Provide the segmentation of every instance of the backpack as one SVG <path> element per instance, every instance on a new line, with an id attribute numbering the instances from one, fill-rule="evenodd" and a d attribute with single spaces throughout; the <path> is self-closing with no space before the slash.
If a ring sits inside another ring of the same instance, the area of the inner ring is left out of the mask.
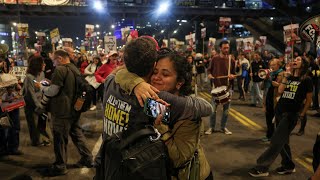
<path id="1" fill-rule="evenodd" d="M 164 143 L 160 138 L 160 133 L 151 126 L 145 128 L 128 135 L 124 135 L 127 130 L 116 133 L 106 139 L 102 145 L 101 152 L 101 165 L 97 167 L 96 172 L 95 180 L 144 180 L 167 180 L 171 179 L 169 170 L 171 166 L 170 163 L 166 145 Z"/>
<path id="2" fill-rule="evenodd" d="M 83 103 L 79 110 L 75 109 L 75 110 L 79 112 L 85 112 L 90 108 L 92 100 L 92 93 L 94 90 L 92 86 L 86 81 L 84 77 L 79 74 L 76 73 L 71 69 L 67 66 L 66 66 L 68 70 L 67 72 L 69 72 L 69 70 L 72 72 L 75 78 L 75 86 L 76 84 L 75 93 L 75 99 L 74 97 L 73 102 L 74 106 L 76 106 L 78 102 L 78 100 L 82 100 Z"/>

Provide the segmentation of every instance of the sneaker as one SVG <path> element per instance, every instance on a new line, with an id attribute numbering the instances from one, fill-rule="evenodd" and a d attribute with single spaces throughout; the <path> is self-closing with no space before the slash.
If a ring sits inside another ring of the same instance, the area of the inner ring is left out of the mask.
<path id="1" fill-rule="evenodd" d="M 265 171 L 264 173 L 264 171 L 260 171 L 255 168 L 252 168 L 248 173 L 253 177 L 265 177 L 269 176 L 269 172 Z"/>
<path id="2" fill-rule="evenodd" d="M 211 129 L 210 127 L 207 131 L 205 131 L 206 136 L 207 135 L 211 135 L 213 131 L 212 127 Z"/>
<path id="3" fill-rule="evenodd" d="M 269 142 L 271 140 L 269 138 L 265 137 L 264 137 L 260 140 L 263 142 Z"/>
<path id="4" fill-rule="evenodd" d="M 232 135 L 232 132 L 230 131 L 226 128 L 222 129 L 221 128 L 221 132 L 225 133 L 227 135 Z"/>
<path id="5" fill-rule="evenodd" d="M 90 108 L 91 111 L 96 110 L 96 106 L 95 105 Z"/>
<path id="6" fill-rule="evenodd" d="M 84 166 L 88 168 L 92 168 L 94 164 L 92 160 L 88 160 L 88 159 L 81 158 L 76 164 L 76 167 L 80 168 L 84 167 Z"/>
<path id="7" fill-rule="evenodd" d="M 282 167 L 280 167 L 276 169 L 277 173 L 283 175 L 287 174 L 291 174 L 295 172 L 296 172 L 295 168 L 291 169 L 287 169 L 287 168 L 280 166 Z"/>
<path id="8" fill-rule="evenodd" d="M 46 169 L 46 175 L 51 177 L 64 175 L 68 173 L 67 169 L 65 168 L 58 168 L 58 167 L 54 165 L 52 166 L 48 169 Z"/>

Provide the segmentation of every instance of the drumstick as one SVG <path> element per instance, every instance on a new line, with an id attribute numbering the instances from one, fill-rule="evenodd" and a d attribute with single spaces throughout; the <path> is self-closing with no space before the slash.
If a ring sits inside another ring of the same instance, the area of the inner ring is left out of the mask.
<path id="1" fill-rule="evenodd" d="M 225 76 L 221 76 L 213 77 L 210 79 L 215 79 L 228 78 L 228 76 L 226 74 Z M 236 76 L 242 76 L 240 75 L 233 75 Z"/>

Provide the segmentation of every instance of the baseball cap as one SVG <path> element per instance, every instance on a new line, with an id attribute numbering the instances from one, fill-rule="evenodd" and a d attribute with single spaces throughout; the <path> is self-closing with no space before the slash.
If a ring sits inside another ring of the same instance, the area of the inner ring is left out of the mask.
<path id="1" fill-rule="evenodd" d="M 110 57 L 114 55 L 118 55 L 118 52 L 116 51 L 110 51 L 108 55 L 108 57 Z"/>

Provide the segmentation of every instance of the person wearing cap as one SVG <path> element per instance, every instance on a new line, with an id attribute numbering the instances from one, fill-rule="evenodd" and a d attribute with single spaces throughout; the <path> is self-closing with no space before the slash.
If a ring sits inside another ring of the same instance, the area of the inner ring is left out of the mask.
<path id="1" fill-rule="evenodd" d="M 118 53 L 115 51 L 111 51 L 108 55 L 108 61 L 104 64 L 95 72 L 95 76 L 98 83 L 104 83 L 108 75 L 115 69 L 117 65 Z"/>

